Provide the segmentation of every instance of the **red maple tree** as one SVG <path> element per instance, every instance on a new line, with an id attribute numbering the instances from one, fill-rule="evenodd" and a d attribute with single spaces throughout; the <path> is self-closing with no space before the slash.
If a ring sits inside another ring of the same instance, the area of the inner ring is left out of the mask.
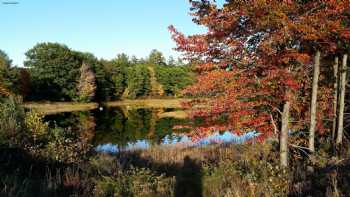
<path id="1" fill-rule="evenodd" d="M 197 24 L 207 28 L 207 32 L 202 34 L 186 36 L 178 31 L 173 26 L 169 27 L 173 37 L 177 44 L 177 50 L 183 52 L 184 58 L 192 62 L 199 73 L 196 84 L 186 89 L 185 93 L 201 98 L 187 104 L 192 110 L 191 117 L 199 117 L 204 120 L 203 124 L 194 129 L 194 136 L 202 137 L 214 130 L 228 130 L 240 133 L 247 131 L 256 130 L 264 135 L 259 136 L 261 140 L 279 130 L 275 128 L 280 122 L 280 114 L 283 104 L 287 101 L 291 102 L 291 129 L 302 129 L 306 127 L 309 117 L 311 80 L 310 75 L 312 68 L 313 58 L 311 58 L 317 50 L 325 51 L 327 55 L 335 54 L 339 47 L 339 40 L 349 39 L 349 5 L 348 1 L 303 1 L 289 0 L 277 1 L 273 0 L 227 1 L 222 8 L 210 0 L 202 0 L 200 1 L 191 1 L 193 21 Z M 332 108 L 331 102 L 332 94 L 330 83 L 326 83 L 319 88 L 318 106 L 318 127 L 320 131 L 324 131 L 325 120 L 331 116 Z M 207 106 L 204 108 L 196 108 L 196 106 Z M 326 76 L 320 78 L 326 80 Z"/>

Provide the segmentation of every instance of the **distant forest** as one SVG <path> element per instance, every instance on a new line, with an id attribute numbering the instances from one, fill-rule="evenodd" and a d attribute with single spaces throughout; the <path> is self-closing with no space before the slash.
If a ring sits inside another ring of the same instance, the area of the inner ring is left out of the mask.
<path id="1" fill-rule="evenodd" d="M 110 60 L 96 58 L 93 54 L 74 50 L 65 45 L 57 43 L 39 43 L 25 53 L 26 59 L 24 62 L 24 67 L 18 67 L 13 64 L 11 59 L 4 51 L 0 50 L 0 89 L 3 95 L 10 94 L 21 95 L 25 101 L 70 101 L 89 102 L 94 101 L 99 102 L 103 101 L 118 100 L 123 98 L 136 99 L 135 98 L 180 96 L 183 88 L 193 83 L 194 77 L 191 66 L 185 63 L 180 59 L 175 60 L 173 57 L 165 58 L 161 51 L 153 50 L 148 57 L 144 58 L 131 57 L 123 53 Z"/>

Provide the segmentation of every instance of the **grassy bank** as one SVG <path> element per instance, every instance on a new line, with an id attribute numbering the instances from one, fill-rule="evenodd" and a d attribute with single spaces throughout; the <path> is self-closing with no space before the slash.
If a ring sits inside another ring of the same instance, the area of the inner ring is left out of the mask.
<path id="1" fill-rule="evenodd" d="M 177 111 L 167 112 L 166 112 L 158 114 L 158 118 L 169 118 L 184 119 L 188 118 L 188 112 L 181 110 L 175 110 Z"/>
<path id="2" fill-rule="evenodd" d="M 126 187 L 118 176 L 107 180 L 102 179 L 97 182 L 96 189 L 103 195 L 106 191 L 110 191 L 117 196 L 122 194 L 118 191 L 129 191 L 134 196 L 206 196 L 210 197 L 233 196 L 238 197 L 247 196 L 347 196 L 350 192 L 349 188 L 350 172 L 350 159 L 335 161 L 329 158 L 316 158 L 312 164 L 306 164 L 300 159 L 291 159 L 291 168 L 287 170 L 280 168 L 278 157 L 278 144 L 266 143 L 262 144 L 230 145 L 212 145 L 194 148 L 171 147 L 165 148 L 159 148 L 155 147 L 148 150 L 125 152 L 116 156 L 108 155 L 99 155 L 98 160 L 114 160 L 123 173 L 130 173 L 134 176 L 124 177 L 130 185 Z M 308 170 L 309 165 L 313 165 L 313 171 Z M 141 176 L 144 180 L 140 183 Z"/>
<path id="3" fill-rule="evenodd" d="M 42 113 L 47 114 L 52 114 L 66 112 L 83 111 L 87 111 L 95 109 L 98 107 L 98 103 L 90 103 L 68 102 L 27 102 L 22 105 L 28 109 L 34 109 Z M 105 103 L 105 106 L 110 107 L 125 107 L 133 109 L 146 108 L 146 109 L 167 108 L 173 108 L 180 109 L 183 107 L 181 103 L 191 101 L 188 99 L 137 99 L 135 100 L 128 100 L 114 101 Z M 171 113 L 164 113 L 163 116 L 168 117 L 176 116 L 184 118 L 185 116 L 183 111 L 178 111 Z"/>
<path id="4" fill-rule="evenodd" d="M 266 143 L 251 145 L 212 145 L 194 148 L 173 147 L 153 148 L 145 150 L 125 152 L 114 155 L 101 153 L 92 155 L 85 162 L 78 164 L 47 163 L 47 161 L 26 158 L 26 163 L 20 162 L 23 158 L 12 151 L 10 158 L 4 151 L 0 151 L 1 171 L 0 186 L 4 186 L 0 193 L 10 193 L 16 196 L 44 196 L 48 195 L 55 196 L 137 196 L 143 197 L 164 196 L 196 196 L 213 197 L 232 196 L 236 197 L 269 196 L 347 196 L 350 177 L 350 160 L 343 160 L 336 164 L 329 162 L 321 165 L 319 160 L 313 164 L 313 171 L 308 171 L 306 166 L 297 160 L 293 161 L 290 172 L 280 168 L 276 150 L 278 146 Z"/>
<path id="5" fill-rule="evenodd" d="M 190 101 L 190 99 L 138 99 L 134 100 L 124 100 L 111 102 L 107 102 L 105 105 L 108 107 L 122 107 L 141 108 L 183 108 L 182 103 Z"/>
<path id="6" fill-rule="evenodd" d="M 88 103 L 68 102 L 28 102 L 23 104 L 24 108 L 31 109 L 33 109 L 41 113 L 48 114 L 53 114 L 65 112 L 83 111 L 87 111 L 95 109 L 98 107 L 98 103 Z"/>
<path id="7" fill-rule="evenodd" d="M 93 110 L 99 107 L 98 103 L 89 103 L 67 102 L 27 102 L 23 104 L 23 108 L 29 109 L 33 109 L 39 112 L 47 115 L 61 113 L 65 112 L 86 111 Z M 126 107 L 126 109 L 141 109 L 139 108 L 148 109 L 153 109 L 172 108 L 181 109 L 182 107 L 181 103 L 189 101 L 187 99 L 144 99 L 140 100 L 127 100 L 117 101 L 105 103 L 105 106 L 110 107 Z M 181 110 L 174 111 L 168 112 L 163 112 L 158 114 L 158 118 L 173 118 L 184 119 L 188 118 L 188 112 Z"/>

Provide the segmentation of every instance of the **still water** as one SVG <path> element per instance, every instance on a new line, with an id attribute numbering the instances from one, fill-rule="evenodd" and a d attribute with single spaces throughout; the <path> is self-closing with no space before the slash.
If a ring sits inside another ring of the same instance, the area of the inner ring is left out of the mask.
<path id="1" fill-rule="evenodd" d="M 197 123 L 188 120 L 172 118 L 172 117 L 159 118 L 159 113 L 172 111 L 172 109 L 144 109 L 122 110 L 122 108 L 106 108 L 108 109 L 80 112 L 64 113 L 46 116 L 46 119 L 52 126 L 56 125 L 60 127 L 67 128 L 82 133 L 85 138 L 92 143 L 98 152 L 109 152 L 114 153 L 127 150 L 146 149 L 155 146 L 159 147 L 164 146 L 199 146 L 214 143 L 242 143 L 259 135 L 255 132 L 251 132 L 241 136 L 238 136 L 230 132 L 215 132 L 211 135 L 198 141 L 194 142 L 189 135 L 189 129 L 174 129 L 174 126 L 182 125 L 183 126 L 190 126 Z"/>

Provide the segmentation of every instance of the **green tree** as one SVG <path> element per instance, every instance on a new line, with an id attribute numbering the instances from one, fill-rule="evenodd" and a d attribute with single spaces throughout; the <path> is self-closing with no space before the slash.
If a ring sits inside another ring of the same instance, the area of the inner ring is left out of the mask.
<path id="1" fill-rule="evenodd" d="M 8 68 L 12 65 L 12 61 L 4 51 L 0 50 L 0 69 L 7 68 Z"/>
<path id="2" fill-rule="evenodd" d="M 125 90 L 127 81 L 127 70 L 132 66 L 138 61 L 136 57 L 132 57 L 134 58 L 134 60 L 130 60 L 128 56 L 126 54 L 122 53 L 123 54 L 118 54 L 116 58 L 111 60 L 110 63 L 111 61 L 112 69 L 111 67 L 110 72 L 112 75 L 112 80 L 114 81 L 115 87 L 115 92 L 114 94 L 117 99 L 119 99 L 121 97 Z"/>
<path id="3" fill-rule="evenodd" d="M 163 54 L 159 51 L 155 49 L 153 49 L 150 54 L 147 60 L 147 63 L 155 65 L 164 65 L 166 64 L 166 60 Z"/>
<path id="4" fill-rule="evenodd" d="M 117 57 L 111 61 L 115 64 L 114 65 L 120 66 L 127 67 L 129 67 L 131 65 L 131 61 L 130 61 L 128 56 L 124 53 L 120 53 L 122 54 L 117 54 Z"/>
<path id="5" fill-rule="evenodd" d="M 133 99 L 139 97 L 144 96 L 148 96 L 151 90 L 150 77 L 150 73 L 146 65 L 137 65 L 128 69 L 127 82 L 129 94 L 128 96 Z"/>
<path id="6" fill-rule="evenodd" d="M 28 67 L 30 72 L 33 84 L 31 99 L 38 100 L 62 100 L 66 101 L 76 98 L 76 89 L 79 76 L 79 69 L 82 63 L 82 59 L 73 51 L 64 45 L 56 43 L 40 43 L 33 47 L 33 48 L 26 52 L 26 60 L 24 63 L 25 67 Z"/>
<path id="7" fill-rule="evenodd" d="M 107 100 L 113 97 L 114 89 L 114 83 L 111 76 L 103 65 L 95 56 L 90 53 L 85 53 L 71 50 L 67 46 L 56 43 L 42 43 L 35 46 L 26 53 L 27 59 L 24 66 L 28 67 L 31 75 L 32 83 L 31 100 L 58 100 L 65 101 L 78 100 L 77 88 L 80 75 L 80 69 L 83 62 L 91 66 L 91 70 L 95 73 L 96 81 L 96 90 L 95 101 L 102 101 Z"/>
<path id="8" fill-rule="evenodd" d="M 20 68 L 14 67 L 12 65 L 12 61 L 4 51 L 0 50 L 0 85 L 4 88 L 8 89 L 9 90 L 13 93 L 19 94 L 21 89 L 20 85 L 21 79 L 23 73 L 22 73 Z"/>
<path id="9" fill-rule="evenodd" d="M 107 75 L 108 75 L 112 82 L 111 87 L 112 99 L 119 99 L 122 95 L 126 87 L 126 72 L 127 68 L 122 65 L 119 64 L 112 60 L 111 61 L 107 60 L 100 60 L 101 64 L 103 65 Z"/>
<path id="10" fill-rule="evenodd" d="M 194 82 L 194 75 L 190 70 L 190 69 L 186 67 L 174 66 L 163 66 L 159 65 L 157 66 L 156 67 L 156 75 L 157 81 L 163 85 L 163 88 L 166 94 L 170 96 L 171 95 L 178 95 L 182 89 L 183 90 L 186 87 L 190 85 Z"/>

